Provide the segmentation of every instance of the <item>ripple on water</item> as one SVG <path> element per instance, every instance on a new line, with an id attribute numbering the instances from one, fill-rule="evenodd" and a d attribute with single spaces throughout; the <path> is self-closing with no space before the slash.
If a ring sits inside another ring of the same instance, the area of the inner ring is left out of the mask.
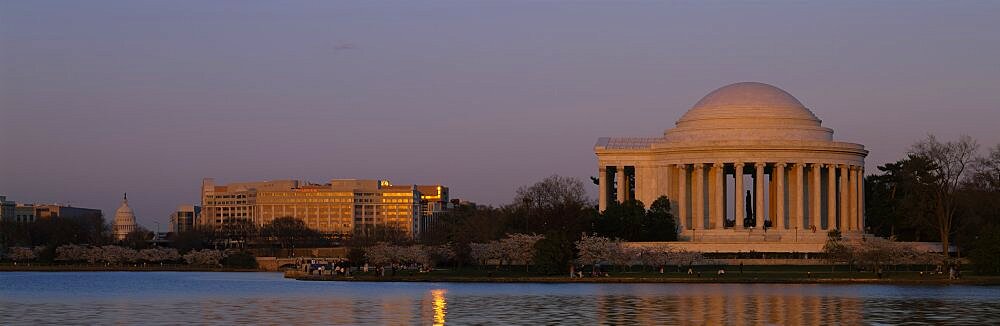
<path id="1" fill-rule="evenodd" d="M 140 272 L 22 273 L 0 273 L 0 325 L 74 324 L 283 324 L 309 322 L 334 325 L 375 324 L 594 324 L 771 324 L 794 325 L 821 324 L 894 324 L 909 323 L 965 325 L 994 323 L 1000 319 L 1000 288 L 975 286 L 812 285 L 780 284 L 509 284 L 302 282 L 284 279 L 276 273 L 162 273 Z"/>

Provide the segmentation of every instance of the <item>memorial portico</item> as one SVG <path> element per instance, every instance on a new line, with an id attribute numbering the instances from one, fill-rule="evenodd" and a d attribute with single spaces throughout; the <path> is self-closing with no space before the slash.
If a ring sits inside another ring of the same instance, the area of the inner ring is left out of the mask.
<path id="1" fill-rule="evenodd" d="M 679 225 L 681 240 L 700 242 L 787 242 L 825 242 L 826 230 L 837 229 L 848 237 L 861 235 L 864 227 L 862 179 L 866 151 L 863 145 L 833 140 L 833 130 L 822 126 L 820 120 L 794 97 L 779 88 L 762 83 L 744 82 L 726 86 L 709 93 L 689 110 L 661 137 L 623 137 L 601 138 L 595 146 L 598 163 L 600 190 L 599 207 L 602 211 L 616 202 L 638 199 L 648 206 L 661 195 L 669 198 Z"/>

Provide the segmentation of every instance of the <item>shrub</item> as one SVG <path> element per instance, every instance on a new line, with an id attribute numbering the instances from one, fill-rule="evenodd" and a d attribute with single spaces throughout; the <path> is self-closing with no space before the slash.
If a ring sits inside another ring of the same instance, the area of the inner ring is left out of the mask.
<path id="1" fill-rule="evenodd" d="M 255 257 L 251 254 L 246 252 L 236 252 L 230 254 L 223 259 L 222 263 L 224 267 L 234 268 L 255 269 L 258 267 L 257 261 Z"/>

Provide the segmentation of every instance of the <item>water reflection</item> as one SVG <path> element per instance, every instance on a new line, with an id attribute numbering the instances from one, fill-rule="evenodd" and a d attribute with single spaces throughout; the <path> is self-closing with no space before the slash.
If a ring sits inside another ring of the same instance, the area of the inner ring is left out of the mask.
<path id="1" fill-rule="evenodd" d="M 522 284 L 364 283 L 302 282 L 281 279 L 278 274 L 132 273 L 0 273 L 0 325 L 63 324 L 271 324 L 304 323 L 344 325 L 365 324 L 552 324 L 650 324 L 705 325 L 780 324 L 784 325 L 929 323 L 934 324 L 990 324 L 1000 319 L 1000 288 L 968 286 L 931 287 L 927 286 L 737 284 Z"/>
<path id="2" fill-rule="evenodd" d="M 429 291 L 433 301 L 432 303 L 433 307 L 433 324 L 436 326 L 444 325 L 445 323 L 446 307 L 447 305 L 445 297 L 446 290 L 442 289 L 436 289 Z"/>

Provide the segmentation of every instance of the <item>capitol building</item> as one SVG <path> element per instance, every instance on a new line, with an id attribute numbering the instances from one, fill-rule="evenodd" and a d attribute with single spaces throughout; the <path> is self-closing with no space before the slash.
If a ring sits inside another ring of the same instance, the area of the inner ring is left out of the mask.
<path id="1" fill-rule="evenodd" d="M 128 204 L 127 195 L 123 195 L 122 205 L 116 210 L 112 231 L 114 239 L 118 241 L 124 240 L 128 235 L 137 229 L 137 226 L 135 220 L 135 215 L 133 209 Z"/>
<path id="2" fill-rule="evenodd" d="M 847 239 L 860 239 L 864 233 L 864 160 L 868 152 L 859 144 L 833 140 L 833 129 L 822 126 L 820 119 L 794 96 L 774 86 L 756 82 L 741 82 L 719 88 L 706 95 L 659 137 L 620 137 L 600 138 L 594 148 L 598 160 L 599 180 L 599 208 L 603 211 L 610 205 L 634 199 L 648 205 L 661 196 L 669 198 L 679 225 L 679 246 L 707 252 L 820 252 L 829 230 L 839 230 Z"/>

